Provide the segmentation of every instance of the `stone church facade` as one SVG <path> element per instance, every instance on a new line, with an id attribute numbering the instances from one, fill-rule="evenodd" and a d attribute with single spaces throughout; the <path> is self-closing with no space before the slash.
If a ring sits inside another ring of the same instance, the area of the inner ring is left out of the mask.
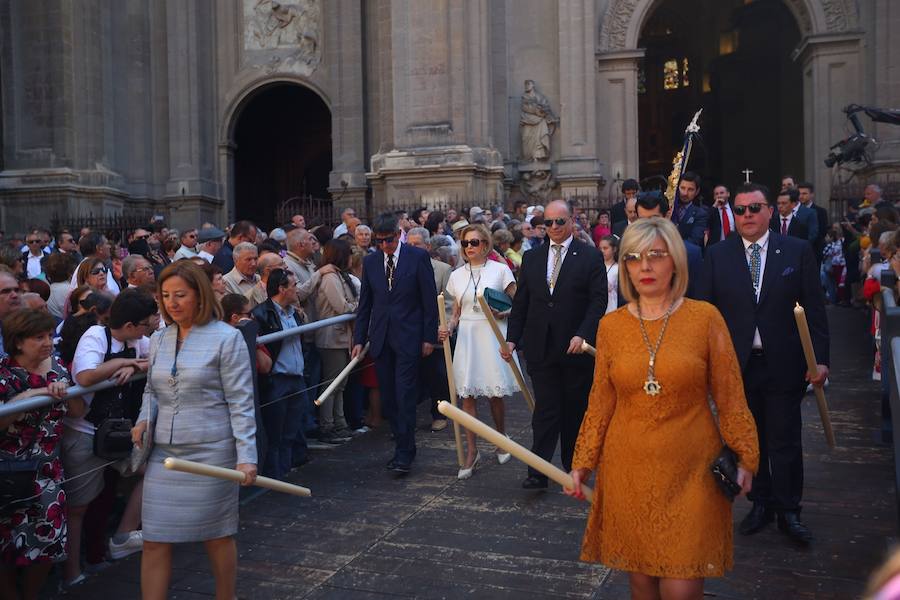
<path id="1" fill-rule="evenodd" d="M 299 86 L 314 93 L 330 112 L 330 165 L 326 189 L 337 205 L 372 211 L 388 206 L 497 204 L 515 197 L 604 197 L 617 178 L 639 177 L 638 116 L 642 29 L 662 0 L 200 0 L 3 0 L 0 4 L 0 92 L 2 99 L 0 220 L 7 231 L 58 217 L 143 211 L 161 214 L 176 227 L 209 220 L 221 225 L 234 218 L 237 202 L 235 181 L 236 131 L 243 112 L 258 94 L 276 84 Z M 768 0 L 780 2 L 791 12 L 801 39 L 790 58 L 802 67 L 803 133 L 801 176 L 816 183 L 821 195 L 828 191 L 832 174 L 823 164 L 830 145 L 846 135 L 842 106 L 853 102 L 885 107 L 900 104 L 900 35 L 900 6 L 891 0 Z M 872 127 L 874 134 L 890 137 L 888 126 Z M 304 117 L 285 111 L 285 121 Z"/>

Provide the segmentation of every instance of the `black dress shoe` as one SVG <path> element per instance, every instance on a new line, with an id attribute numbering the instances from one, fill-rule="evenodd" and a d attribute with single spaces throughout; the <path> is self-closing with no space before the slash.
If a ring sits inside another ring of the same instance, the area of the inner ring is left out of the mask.
<path id="1" fill-rule="evenodd" d="M 292 468 L 295 469 L 303 466 L 309 463 L 311 459 L 309 456 L 304 456 L 304 457 L 292 460 Z"/>
<path id="2" fill-rule="evenodd" d="M 398 461 L 394 461 L 394 464 L 392 470 L 395 473 L 404 475 L 409 473 L 411 470 L 411 463 L 403 463 Z"/>
<path id="3" fill-rule="evenodd" d="M 522 483 L 522 489 L 548 489 L 548 480 L 544 478 L 541 478 L 533 476 L 528 476 Z"/>
<path id="4" fill-rule="evenodd" d="M 789 537 L 795 542 L 801 545 L 806 546 L 812 542 L 813 536 L 805 524 L 800 520 L 799 513 L 795 512 L 787 512 L 778 515 L 778 529 Z"/>
<path id="5" fill-rule="evenodd" d="M 774 513 L 771 509 L 767 509 L 764 505 L 758 503 L 754 503 L 753 508 L 741 522 L 739 526 L 739 532 L 743 535 L 751 535 L 763 529 L 768 524 L 774 520 Z"/>
<path id="6" fill-rule="evenodd" d="M 386 464 L 386 469 L 390 471 L 393 471 L 395 467 L 396 463 L 396 459 L 392 457 Z"/>

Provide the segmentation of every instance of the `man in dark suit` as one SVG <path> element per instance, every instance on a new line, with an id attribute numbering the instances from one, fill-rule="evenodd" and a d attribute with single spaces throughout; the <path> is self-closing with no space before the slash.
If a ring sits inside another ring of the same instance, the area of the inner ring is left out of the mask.
<path id="1" fill-rule="evenodd" d="M 633 221 L 634 217 L 628 218 L 627 209 L 628 200 L 635 200 L 640 190 L 639 183 L 634 179 L 626 179 L 622 184 L 621 190 L 624 197 L 623 199 L 615 203 L 611 209 L 610 222 L 614 224 L 628 220 Z"/>
<path id="2" fill-rule="evenodd" d="M 568 204 L 560 199 L 548 204 L 544 214 L 549 242 L 525 254 L 508 324 L 507 348 L 500 351 L 504 359 L 509 360 L 517 347 L 523 349 L 533 384 L 536 406 L 532 417 L 533 439 L 532 451 L 548 461 L 552 460 L 559 439 L 563 468 L 570 471 L 575 443 L 586 407 L 593 377 L 593 360 L 581 350 L 583 340 L 594 345 L 599 320 L 605 312 L 607 301 L 607 286 L 602 257 L 597 249 L 574 238 L 574 224 Z M 527 489 L 547 488 L 547 477 L 530 467 L 522 486 Z"/>
<path id="3" fill-rule="evenodd" d="M 720 184 L 715 187 L 713 193 L 714 201 L 713 205 L 709 208 L 709 232 L 707 242 L 707 246 L 717 243 L 727 237 L 735 231 L 735 222 L 730 203 L 730 193 L 728 189 L 725 185 Z"/>
<path id="4" fill-rule="evenodd" d="M 798 186 L 800 204 L 805 207 L 814 211 L 817 217 L 818 230 L 818 234 L 815 239 L 811 239 L 817 263 L 821 265 L 823 252 L 825 243 L 825 237 L 830 227 L 830 223 L 827 210 L 823 207 L 816 204 L 815 200 L 814 185 L 808 182 L 801 182 Z"/>
<path id="5" fill-rule="evenodd" d="M 698 198 L 700 187 L 700 176 L 693 172 L 686 171 L 679 182 L 677 195 L 671 218 L 676 225 L 683 240 L 692 242 L 702 249 L 704 245 L 708 219 L 707 209 L 695 203 Z"/>
<path id="6" fill-rule="evenodd" d="M 800 544 L 809 544 L 813 536 L 799 517 L 803 478 L 801 435 L 801 403 L 808 383 L 821 384 L 828 375 L 829 353 L 828 327 L 818 269 L 809 243 L 768 230 L 772 210 L 767 200 L 768 189 L 756 184 L 747 184 L 738 190 L 734 204 L 738 236 L 732 236 L 709 249 L 698 289 L 699 297 L 712 303 L 720 310 L 728 326 L 742 372 L 746 397 L 756 422 L 759 436 L 760 466 L 748 498 L 754 503 L 753 508 L 740 524 L 740 533 L 747 535 L 756 533 L 777 516 L 779 529 Z M 816 374 L 808 374 L 794 313 L 796 302 L 805 308 L 818 365 Z"/>
<path id="7" fill-rule="evenodd" d="M 779 233 L 784 236 L 790 236 L 809 241 L 810 231 L 808 225 L 808 216 L 816 217 L 813 212 L 808 210 L 801 215 L 796 209 L 799 202 L 799 191 L 795 188 L 789 188 L 779 193 L 776 202 L 776 208 L 770 220 L 770 229 Z"/>
<path id="8" fill-rule="evenodd" d="M 381 216 L 373 226 L 374 241 L 379 250 L 366 256 L 363 261 L 362 283 L 351 357 L 356 357 L 368 340 L 370 344 L 369 354 L 374 358 L 384 412 L 390 421 L 396 444 L 394 456 L 387 464 L 388 469 L 401 474 L 409 472 L 416 453 L 415 437 L 416 407 L 419 391 L 418 377 L 421 359 L 431 354 L 438 335 L 437 293 L 429 254 L 425 251 L 400 242 L 401 231 L 397 217 L 389 213 Z"/>
<path id="9" fill-rule="evenodd" d="M 625 219 L 617 222 L 614 221 L 611 233 L 621 239 L 622 236 L 626 227 L 637 219 L 637 211 L 636 207 L 637 203 L 637 195 L 626 198 L 624 201 L 625 205 Z"/>
<path id="10" fill-rule="evenodd" d="M 655 191 L 653 192 L 643 192 L 639 195 L 636 209 L 638 218 L 665 217 L 669 210 L 668 202 L 662 192 Z M 696 282 L 700 274 L 703 262 L 702 252 L 699 246 L 690 241 L 684 241 L 687 257 L 689 274 L 688 275 L 688 286 L 685 296 L 689 298 L 696 298 Z"/>

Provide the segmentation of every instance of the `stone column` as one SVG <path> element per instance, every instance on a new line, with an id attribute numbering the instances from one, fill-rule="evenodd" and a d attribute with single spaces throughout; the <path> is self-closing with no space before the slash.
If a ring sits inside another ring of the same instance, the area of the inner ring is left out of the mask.
<path id="1" fill-rule="evenodd" d="M 596 58 L 598 66 L 596 103 L 597 119 L 598 157 L 606 167 L 607 178 L 611 181 L 620 178 L 632 178 L 639 179 L 637 80 L 638 72 L 638 61 L 644 56 L 644 51 L 639 49 L 610 52 L 598 54 Z"/>
<path id="2" fill-rule="evenodd" d="M 595 109 L 596 83 L 594 72 L 595 36 L 593 30 L 595 26 L 594 4 L 593 0 L 558 0 L 559 79 L 560 125 L 556 140 L 559 145 L 559 158 L 556 164 L 556 178 L 559 183 L 563 197 L 596 197 L 601 178 L 597 158 L 597 114 Z"/>
<path id="3" fill-rule="evenodd" d="M 369 178 L 373 186 L 376 207 L 425 205 L 436 208 L 448 204 L 493 204 L 502 198 L 502 161 L 490 140 L 489 13 L 487 0 L 395 0 L 390 6 L 392 92 L 381 96 L 381 100 L 392 104 L 380 108 L 392 114 L 392 129 L 380 132 L 391 135 L 392 139 L 382 138 L 380 151 L 373 156 Z"/>
<path id="4" fill-rule="evenodd" d="M 830 195 L 831 170 L 824 165 L 830 146 L 846 136 L 846 117 L 842 110 L 846 105 L 859 101 L 862 84 L 862 67 L 860 59 L 861 34 L 824 34 L 807 37 L 798 50 L 798 58 L 803 66 L 804 128 L 804 170 L 807 178 L 811 178 L 816 188 L 816 196 L 826 206 Z"/>
<path id="5" fill-rule="evenodd" d="M 335 202 L 336 212 L 346 207 L 352 207 L 362 216 L 366 211 L 365 200 L 368 185 L 366 179 L 363 80 L 364 65 L 363 50 L 362 10 L 358 0 L 337 0 L 334 19 L 329 22 L 329 42 L 327 48 L 327 62 L 331 67 L 330 71 L 334 101 L 332 105 L 332 137 L 333 169 L 329 176 L 329 192 Z"/>

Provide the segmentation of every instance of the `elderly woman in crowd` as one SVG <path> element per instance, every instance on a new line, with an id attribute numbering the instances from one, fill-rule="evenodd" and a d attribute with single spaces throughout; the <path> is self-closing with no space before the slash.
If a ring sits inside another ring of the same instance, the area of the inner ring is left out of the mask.
<path id="1" fill-rule="evenodd" d="M 63 473 L 60 451 L 63 415 L 80 416 L 84 413 L 84 403 L 79 397 L 49 406 L 0 418 L 0 459 L 7 465 L 15 464 L 21 467 L 16 474 L 25 480 L 22 496 L 7 483 L 0 491 L 0 598 L 20 598 L 16 586 L 18 571 L 22 572 L 22 598 L 36 599 L 53 564 L 66 559 L 66 496 L 62 487 Z M 15 403 L 30 397 L 44 395 L 63 398 L 69 385 L 69 373 L 52 357 L 54 321 L 50 314 L 23 308 L 6 317 L 3 322 L 3 336 L 4 346 L 9 355 L 0 360 L 0 405 Z"/>
<path id="2" fill-rule="evenodd" d="M 76 272 L 76 286 L 88 285 L 93 290 L 97 292 L 103 292 L 107 291 L 107 276 L 108 270 L 103 260 L 97 257 L 84 259 Z"/>
<path id="3" fill-rule="evenodd" d="M 317 313 L 320 320 L 356 311 L 359 301 L 359 288 L 350 272 L 351 247 L 347 242 L 337 239 L 324 244 L 321 267 L 333 265 L 334 269 L 324 269 L 315 299 Z M 316 330 L 315 343 L 322 359 L 322 381 L 329 381 L 335 378 L 349 362 L 349 350 L 352 345 L 352 325 L 348 323 L 339 323 Z M 327 397 L 319 408 L 319 419 L 322 441 L 333 442 L 349 439 L 351 435 L 344 414 L 342 398 L 346 379 Z"/>
<path id="4" fill-rule="evenodd" d="M 240 470 L 246 475 L 243 485 L 251 485 L 257 477 L 252 369 L 246 344 L 240 332 L 220 321 L 221 309 L 206 274 L 193 262 L 185 260 L 168 265 L 159 276 L 158 287 L 162 301 L 161 312 L 168 326 L 154 335 L 151 341 L 150 364 L 141 412 L 131 437 L 139 448 L 144 431 L 151 430 L 155 443 L 146 470 L 143 500 L 143 530 L 144 546 L 141 569 L 141 586 L 144 600 L 166 599 L 171 572 L 173 543 L 203 541 L 215 576 L 217 598 L 235 598 L 237 552 L 234 537 L 238 527 L 238 486 L 232 482 L 167 470 L 162 463 L 169 456 Z"/>
<path id="5" fill-rule="evenodd" d="M 628 307 L 605 316 L 599 324 L 593 386 L 575 450 L 572 475 L 576 485 L 566 493 L 583 498 L 581 483 L 596 471 L 598 488 L 583 541 L 581 559 L 629 572 L 632 598 L 703 598 L 703 578 L 721 576 L 733 566 L 731 503 L 716 485 L 709 468 L 722 449 L 722 439 L 738 456 L 738 485 L 747 493 L 759 460 L 756 426 L 747 405 L 736 355 L 724 319 L 712 305 L 684 298 L 688 273 L 685 247 L 675 226 L 667 219 L 656 217 L 633 222 L 625 231 L 620 248 L 620 286 Z M 718 410 L 718 427 L 707 400 L 711 394 Z"/>
<path id="6" fill-rule="evenodd" d="M 476 397 L 488 397 L 496 430 L 505 433 L 505 409 L 503 397 L 513 395 L 519 388 L 509 367 L 497 352 L 486 352 L 486 348 L 496 347 L 497 342 L 477 298 L 488 288 L 514 296 L 516 291 L 515 278 L 506 263 L 488 260 L 493 238 L 485 225 L 473 224 L 465 227 L 460 233 L 460 245 L 467 264 L 451 273 L 447 288 L 448 293 L 455 299 L 453 313 L 447 327 L 439 330 L 439 341 L 446 339 L 454 330 L 458 330 L 455 355 L 453 361 L 453 372 L 458 396 L 463 399 L 463 409 L 473 416 L 477 416 Z M 469 479 L 480 460 L 474 433 L 466 430 L 468 450 L 466 464 L 459 470 L 458 479 Z M 505 336 L 507 311 L 500 313 L 493 311 L 500 328 Z M 497 459 L 500 464 L 507 462 L 511 456 L 498 450 Z"/>

